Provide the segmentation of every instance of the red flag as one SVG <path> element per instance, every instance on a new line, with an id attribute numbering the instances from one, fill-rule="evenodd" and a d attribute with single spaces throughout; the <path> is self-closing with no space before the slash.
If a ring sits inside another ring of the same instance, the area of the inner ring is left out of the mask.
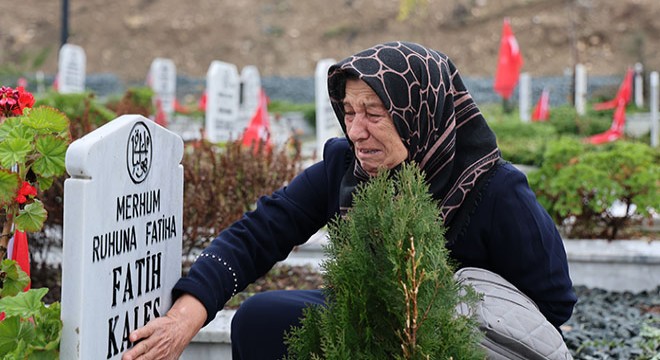
<path id="1" fill-rule="evenodd" d="M 207 100 L 207 93 L 205 89 L 198 103 L 198 110 L 203 112 L 206 110 Z"/>
<path id="2" fill-rule="evenodd" d="M 628 68 L 623 80 L 619 87 L 619 88 L 614 99 L 607 101 L 599 103 L 593 105 L 594 110 L 607 110 L 616 108 L 619 106 L 619 102 L 623 101 L 624 105 L 629 103 L 631 99 L 632 95 L 633 77 L 633 68 Z"/>
<path id="3" fill-rule="evenodd" d="M 620 139 L 623 135 L 625 124 L 626 117 L 625 116 L 625 112 L 626 104 L 623 99 L 620 99 L 619 105 L 617 107 L 614 113 L 613 120 L 611 127 L 606 131 L 602 133 L 591 136 L 586 139 L 589 143 L 597 145 L 600 144 L 614 141 Z"/>
<path id="4" fill-rule="evenodd" d="M 540 97 L 536 105 L 532 114 L 532 121 L 547 121 L 549 117 L 549 92 L 547 89 L 543 89 Z"/>
<path id="5" fill-rule="evenodd" d="M 259 100 L 257 108 L 244 134 L 242 142 L 243 146 L 251 146 L 254 142 L 265 141 L 268 148 L 270 147 L 270 130 L 267 107 L 268 99 L 263 89 L 260 92 Z"/>
<path id="6" fill-rule="evenodd" d="M 168 127 L 167 115 L 164 111 L 162 106 L 162 102 L 161 100 L 157 98 L 156 101 L 156 113 L 154 121 L 158 124 L 166 128 Z"/>
<path id="7" fill-rule="evenodd" d="M 14 234 L 13 242 L 12 253 L 11 259 L 17 262 L 18 266 L 25 272 L 30 276 L 30 267 L 29 252 L 27 236 L 25 233 L 17 230 Z M 25 291 L 30 290 L 30 284 L 28 284 L 24 290 Z"/>
<path id="8" fill-rule="evenodd" d="M 510 26 L 509 20 L 505 17 L 503 26 L 499 52 L 497 69 L 495 77 L 494 90 L 506 100 L 510 97 L 518 81 L 520 69 L 523 64 L 522 56 L 517 42 Z"/>

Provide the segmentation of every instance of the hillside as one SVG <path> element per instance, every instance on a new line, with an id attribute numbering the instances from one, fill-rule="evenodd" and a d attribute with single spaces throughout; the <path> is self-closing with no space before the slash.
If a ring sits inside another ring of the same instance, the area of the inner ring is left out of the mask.
<path id="1" fill-rule="evenodd" d="M 242 0 L 198 0 L 189 2 L 177 0 L 70 0 L 69 42 L 86 49 L 89 73 L 114 73 L 126 81 L 143 80 L 154 56 L 172 58 L 181 74 L 203 77 L 212 59 L 235 63 L 240 68 L 246 65 L 256 65 L 263 76 L 312 76 L 317 60 L 324 58 L 339 59 L 379 42 L 394 40 L 416 41 L 449 54 L 463 73 L 472 76 L 490 76 L 494 74 L 503 16 L 509 17 L 525 61 L 523 70 L 535 75 L 560 75 L 577 60 L 586 64 L 592 75 L 618 75 L 637 61 L 643 61 L 649 70 L 660 70 L 660 0 L 429 0 L 405 21 L 396 21 L 399 0 Z M 31 71 L 37 70 L 31 64 L 43 53 L 48 55 L 40 69 L 48 73 L 55 73 L 60 39 L 61 1 L 24 0 L 2 15 L 0 70 L 14 68 Z"/>

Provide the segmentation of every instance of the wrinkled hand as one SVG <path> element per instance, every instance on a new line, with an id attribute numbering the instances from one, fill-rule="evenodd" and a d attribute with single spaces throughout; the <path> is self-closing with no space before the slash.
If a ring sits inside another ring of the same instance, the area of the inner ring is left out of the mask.
<path id="1" fill-rule="evenodd" d="M 122 360 L 153 360 L 158 359 L 173 360 L 178 359 L 185 348 L 202 326 L 206 318 L 206 312 L 204 306 L 195 298 L 189 295 L 182 295 L 175 303 L 165 316 L 153 319 L 143 327 L 132 332 L 129 338 L 132 343 L 139 342 L 122 355 Z"/>

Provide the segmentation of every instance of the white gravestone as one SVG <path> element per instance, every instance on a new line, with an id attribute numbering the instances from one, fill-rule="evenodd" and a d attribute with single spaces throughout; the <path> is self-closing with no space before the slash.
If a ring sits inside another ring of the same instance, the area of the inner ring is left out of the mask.
<path id="1" fill-rule="evenodd" d="M 64 44 L 60 49 L 58 59 L 58 92 L 63 94 L 76 93 L 82 93 L 85 89 L 86 65 L 86 55 L 82 47 L 71 44 Z"/>
<path id="2" fill-rule="evenodd" d="M 520 86 L 519 101 L 519 114 L 520 120 L 524 123 L 530 122 L 531 92 L 531 78 L 529 72 L 525 72 L 520 74 L 520 78 L 519 82 Z"/>
<path id="3" fill-rule="evenodd" d="M 175 108 L 176 92 L 176 66 L 171 59 L 159 58 L 155 58 L 152 62 L 149 72 L 149 77 L 148 81 L 151 88 L 154 92 L 154 101 L 160 101 L 162 110 L 168 118 L 166 119 L 171 119 L 173 113 Z"/>
<path id="4" fill-rule="evenodd" d="M 205 126 L 207 138 L 212 142 L 224 142 L 237 139 L 242 130 L 237 123 L 239 116 L 240 88 L 240 80 L 237 68 L 234 64 L 227 63 L 216 60 L 212 62 L 207 72 L 207 100 Z"/>
<path id="5" fill-rule="evenodd" d="M 124 115 L 72 143 L 66 153 L 66 169 L 71 177 L 64 182 L 64 230 L 62 276 L 62 306 L 61 315 L 63 326 L 60 350 L 62 359 L 120 359 L 122 353 L 134 345 L 127 339 L 131 332 L 154 318 L 165 314 L 171 305 L 171 289 L 181 275 L 183 180 L 183 142 L 179 136 L 140 115 Z"/>
<path id="6" fill-rule="evenodd" d="M 586 114 L 587 88 L 587 74 L 586 67 L 582 64 L 577 64 L 575 67 L 575 97 L 574 101 L 577 114 L 582 116 Z"/>
<path id="7" fill-rule="evenodd" d="M 323 146 L 328 139 L 335 137 L 343 137 L 344 135 L 336 116 L 332 108 L 328 92 L 327 79 L 329 67 L 337 61 L 330 59 L 322 59 L 317 64 L 315 72 L 315 90 L 316 112 L 316 129 L 317 157 L 322 157 Z"/>
<path id="8" fill-rule="evenodd" d="M 240 134 L 247 127 L 258 106 L 261 87 L 261 81 L 259 72 L 257 66 L 245 66 L 241 71 L 240 77 L 241 85 L 241 91 L 240 114 L 242 126 L 239 132 Z"/>

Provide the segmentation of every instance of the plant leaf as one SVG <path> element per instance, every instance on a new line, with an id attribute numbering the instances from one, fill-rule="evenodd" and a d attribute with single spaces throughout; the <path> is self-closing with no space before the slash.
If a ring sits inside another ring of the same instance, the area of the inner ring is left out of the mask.
<path id="1" fill-rule="evenodd" d="M 45 307 L 41 300 L 49 290 L 46 288 L 41 288 L 37 289 L 31 289 L 25 292 L 21 292 L 13 296 L 0 298 L 0 306 L 6 314 L 7 318 L 14 317 L 19 317 L 25 319 L 38 315 L 43 309 Z"/>
<path id="2" fill-rule="evenodd" d="M 28 126 L 36 130 L 42 134 L 54 132 L 56 133 L 60 133 L 68 129 L 69 121 L 65 114 L 55 108 L 47 106 L 40 106 L 32 109 L 28 117 L 24 122 Z"/>
<path id="3" fill-rule="evenodd" d="M 51 135 L 47 135 L 36 138 L 36 149 L 40 156 L 33 162 L 32 169 L 35 173 L 44 177 L 49 177 L 61 175 L 65 170 L 65 156 L 67 148 L 67 141 L 60 137 Z"/>
<path id="4" fill-rule="evenodd" d="M 4 168 L 8 169 L 17 163 L 25 163 L 26 157 L 33 149 L 30 141 L 22 138 L 5 138 L 0 145 L 0 165 Z"/>
<path id="5" fill-rule="evenodd" d="M 0 289 L 0 298 L 11 296 L 14 296 L 22 291 L 28 285 L 30 278 L 23 270 L 19 268 L 16 261 L 8 259 L 4 259 L 0 264 L 0 272 L 5 272 L 5 278 L 3 282 L 3 285 Z"/>
<path id="6" fill-rule="evenodd" d="M 45 177 L 37 175 L 37 180 L 39 188 L 42 192 L 44 192 L 50 188 L 54 182 L 54 177 Z"/>
<path id="7" fill-rule="evenodd" d="M 6 319 L 0 322 L 0 354 L 7 354 L 13 351 L 19 347 L 25 348 L 25 344 L 31 342 L 34 337 L 34 328 L 23 323 L 19 317 L 13 316 L 8 316 Z M 14 299 L 12 297 L 7 299 Z M 0 300 L 1 302 L 4 298 Z"/>
<path id="8" fill-rule="evenodd" d="M 19 211 L 19 215 L 15 219 L 16 230 L 27 232 L 35 232 L 40 231 L 47 216 L 47 212 L 44 207 L 42 202 L 36 199 L 31 203 L 26 205 L 23 209 Z"/>
<path id="9" fill-rule="evenodd" d="M 8 170 L 0 169 L 0 207 L 7 205 L 13 202 L 16 195 L 19 189 L 21 183 L 19 175 L 15 173 Z"/>

